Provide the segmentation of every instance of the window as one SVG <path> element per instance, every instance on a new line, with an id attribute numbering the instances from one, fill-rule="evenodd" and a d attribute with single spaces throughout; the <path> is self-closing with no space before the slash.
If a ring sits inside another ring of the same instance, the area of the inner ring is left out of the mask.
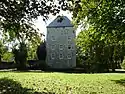
<path id="1" fill-rule="evenodd" d="M 56 41 L 55 36 L 50 37 L 52 38 L 52 41 L 55 41 L 55 39 Z"/>
<path id="2" fill-rule="evenodd" d="M 62 36 L 63 34 L 64 33 L 62 29 L 59 30 L 61 34 Z"/>
<path id="3" fill-rule="evenodd" d="M 71 44 L 71 41 L 68 41 L 68 44 Z"/>
<path id="4" fill-rule="evenodd" d="M 59 46 L 60 51 L 61 50 L 63 49 L 63 45 L 61 43 Z"/>
<path id="5" fill-rule="evenodd" d="M 69 52 L 67 55 L 68 60 L 69 59 L 71 59 L 71 54 Z"/>
<path id="6" fill-rule="evenodd" d="M 71 41 L 71 36 L 68 36 L 68 41 Z"/>
<path id="7" fill-rule="evenodd" d="M 68 30 L 67 29 L 63 32 L 66 34 L 68 34 Z"/>
<path id="8" fill-rule="evenodd" d="M 63 59 L 63 54 L 61 52 L 59 55 L 59 59 Z"/>
<path id="9" fill-rule="evenodd" d="M 55 45 L 51 45 L 51 49 L 54 50 L 55 49 Z"/>
<path id="10" fill-rule="evenodd" d="M 54 59 L 55 58 L 55 54 L 53 52 L 51 55 L 51 59 Z"/>
<path id="11" fill-rule="evenodd" d="M 61 31 L 61 35 L 63 35 L 63 31 Z"/>
<path id="12" fill-rule="evenodd" d="M 68 49 L 71 49 L 71 45 L 68 45 Z"/>

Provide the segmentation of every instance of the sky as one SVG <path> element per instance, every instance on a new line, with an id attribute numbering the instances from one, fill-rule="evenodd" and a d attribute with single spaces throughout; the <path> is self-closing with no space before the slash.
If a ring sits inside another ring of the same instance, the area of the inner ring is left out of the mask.
<path id="1" fill-rule="evenodd" d="M 39 32 L 44 34 L 45 36 L 47 31 L 46 26 L 48 25 L 59 15 L 67 16 L 72 22 L 72 14 L 70 12 L 66 11 L 61 11 L 60 14 L 59 14 L 55 16 L 50 15 L 48 21 L 47 19 L 45 23 L 42 18 L 43 17 L 38 17 L 38 18 L 34 23 L 37 29 L 38 27 L 39 31 Z M 76 36 L 79 32 L 79 31 L 78 29 L 76 32 Z M 46 37 L 41 38 L 44 39 Z"/>

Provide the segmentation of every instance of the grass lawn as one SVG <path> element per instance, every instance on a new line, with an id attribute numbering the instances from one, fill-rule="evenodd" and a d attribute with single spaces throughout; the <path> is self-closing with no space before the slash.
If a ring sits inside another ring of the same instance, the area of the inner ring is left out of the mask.
<path id="1" fill-rule="evenodd" d="M 0 72 L 0 94 L 125 94 L 125 74 L 110 73 L 96 74 L 79 74 L 61 73 L 55 73 L 57 72 L 51 73 L 33 72 Z"/>

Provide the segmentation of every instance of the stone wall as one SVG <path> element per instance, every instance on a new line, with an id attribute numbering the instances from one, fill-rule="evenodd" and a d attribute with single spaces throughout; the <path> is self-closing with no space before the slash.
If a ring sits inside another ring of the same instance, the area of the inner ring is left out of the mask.
<path id="1" fill-rule="evenodd" d="M 74 37 L 75 39 L 75 33 L 73 27 L 61 27 L 57 28 L 47 28 L 46 46 L 47 52 L 47 62 L 48 66 L 52 67 L 53 68 L 60 68 L 58 69 L 62 68 L 60 69 L 64 68 L 63 69 L 71 68 L 76 66 L 76 55 L 75 42 Z"/>

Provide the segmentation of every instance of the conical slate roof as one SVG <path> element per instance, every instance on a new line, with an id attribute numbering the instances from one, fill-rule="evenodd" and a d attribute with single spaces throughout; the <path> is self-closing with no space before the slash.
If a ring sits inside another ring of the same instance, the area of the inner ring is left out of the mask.
<path id="1" fill-rule="evenodd" d="M 65 16 L 59 16 L 47 26 L 47 28 L 50 27 L 50 28 L 57 27 L 73 27 L 73 25 L 72 25 L 70 20 Z"/>

